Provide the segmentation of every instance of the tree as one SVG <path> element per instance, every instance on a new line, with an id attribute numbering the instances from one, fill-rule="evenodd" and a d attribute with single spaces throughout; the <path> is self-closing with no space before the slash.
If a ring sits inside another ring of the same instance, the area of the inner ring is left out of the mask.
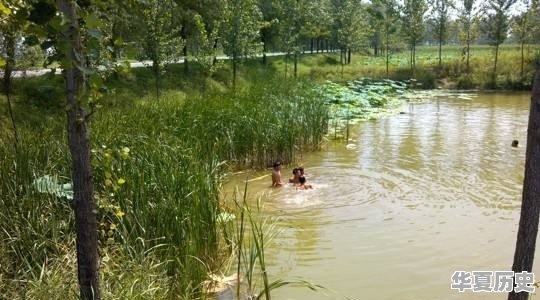
<path id="1" fill-rule="evenodd" d="M 259 0 L 259 4 L 260 10 L 262 14 L 262 25 L 260 31 L 260 35 L 263 48 L 262 51 L 262 61 L 263 65 L 267 65 L 267 58 L 266 54 L 268 51 L 269 45 L 276 34 L 276 26 L 278 19 L 278 12 L 275 6 L 275 0 Z"/>
<path id="2" fill-rule="evenodd" d="M 302 13 L 304 9 L 299 0 L 278 0 L 277 4 L 279 12 L 279 29 L 283 49 L 286 54 L 286 77 L 287 75 L 287 68 L 289 55 L 292 53 L 294 55 L 293 59 L 294 69 L 293 73 L 295 78 L 297 75 L 297 60 L 300 53 L 300 42 L 302 29 L 303 17 Z"/>
<path id="3" fill-rule="evenodd" d="M 331 33 L 331 23 L 332 25 L 330 2 L 327 0 L 321 0 L 317 1 L 305 1 L 304 6 L 304 17 L 302 31 L 302 36 L 307 37 L 310 41 L 310 52 L 313 53 L 316 47 L 318 52 L 320 48 L 320 41 L 329 38 Z"/>
<path id="4" fill-rule="evenodd" d="M 75 214 L 77 257 L 78 267 L 78 277 L 80 288 L 80 295 L 82 299 L 100 299 L 99 286 L 99 262 L 96 211 L 93 191 L 93 184 L 91 167 L 89 133 L 89 114 L 82 106 L 81 99 L 85 83 L 85 75 L 81 70 L 85 70 L 84 49 L 81 43 L 81 34 L 76 2 L 68 0 L 57 0 L 57 10 L 63 14 L 66 24 L 62 27 L 57 49 L 62 57 L 62 62 L 66 84 L 66 93 L 68 140 L 70 153 L 72 158 L 72 177 L 74 194 L 73 203 Z"/>
<path id="5" fill-rule="evenodd" d="M 215 72 L 218 66 L 214 63 L 215 54 L 214 41 L 218 38 L 219 28 L 219 24 L 215 24 L 211 28 L 209 33 L 201 15 L 195 13 L 193 22 L 195 29 L 192 38 L 196 47 L 196 50 L 192 56 L 194 60 L 202 67 L 203 72 L 207 75 L 209 75 Z"/>
<path id="6" fill-rule="evenodd" d="M 237 70 L 240 59 L 253 55 L 257 52 L 257 47 L 260 43 L 260 32 L 262 15 L 254 0 L 226 0 L 223 15 L 223 26 L 221 26 L 222 32 L 221 31 L 222 42 L 225 54 L 229 56 L 231 60 L 233 72 L 233 86 L 236 85 Z"/>
<path id="7" fill-rule="evenodd" d="M 5 7 L 3 4 L 0 8 L 0 16 L 2 16 L 0 20 L 0 37 L 3 45 L 2 54 L 0 58 L 0 65 L 3 65 L 3 90 L 7 101 L 9 117 L 11 122 L 14 142 L 13 145 L 16 153 L 19 141 L 17 128 L 13 112 L 11 95 L 12 87 L 12 73 L 15 67 L 16 59 L 16 46 L 20 39 L 20 35 L 26 25 L 26 20 L 28 13 L 26 1 L 16 0 L 11 1 L 7 1 Z"/>
<path id="8" fill-rule="evenodd" d="M 377 20 L 375 23 L 379 25 L 379 30 L 382 34 L 382 44 L 385 49 L 385 55 L 386 73 L 387 79 L 389 76 L 389 65 L 390 51 L 395 37 L 398 30 L 399 18 L 399 6 L 395 0 L 376 0 L 372 1 L 372 5 L 370 11 L 373 19 Z"/>
<path id="9" fill-rule="evenodd" d="M 521 51 L 521 60 L 520 71 L 522 80 L 524 76 L 524 50 L 525 44 L 531 41 L 535 30 L 534 17 L 534 10 L 530 6 L 530 2 L 527 0 L 523 0 L 526 10 L 519 14 L 513 17 L 511 21 L 511 29 L 512 33 L 516 38 L 520 45 Z"/>
<path id="10" fill-rule="evenodd" d="M 185 43 L 180 36 L 179 28 L 173 23 L 175 10 L 179 7 L 171 0 L 162 1 L 158 0 L 149 0 L 142 4 L 141 19 L 144 26 L 144 30 L 143 40 L 141 41 L 142 47 L 140 55 L 140 59 L 147 59 L 151 61 L 151 65 L 155 80 L 155 85 L 156 97 L 158 100 L 160 96 L 161 74 L 167 64 L 174 62 L 180 57 L 179 53 Z"/>
<path id="11" fill-rule="evenodd" d="M 460 39 L 465 43 L 466 63 L 466 69 L 467 75 L 470 75 L 470 48 L 471 44 L 477 37 L 477 12 L 475 8 L 475 0 L 462 0 L 462 6 L 459 10 L 459 20 L 461 27 L 460 35 Z"/>
<path id="12" fill-rule="evenodd" d="M 485 32 L 487 35 L 490 45 L 495 47 L 494 63 L 492 75 L 492 83 L 494 87 L 496 85 L 497 71 L 497 66 L 500 46 L 507 38 L 509 26 L 509 22 L 508 11 L 517 0 L 488 0 L 488 13 L 483 23 Z"/>
<path id="13" fill-rule="evenodd" d="M 427 6 L 425 0 L 405 0 L 403 8 L 403 30 L 407 36 L 408 42 L 410 46 L 411 56 L 410 60 L 411 64 L 411 73 L 413 78 L 415 77 L 416 61 L 416 46 L 422 41 L 424 30 L 424 15 L 427 10 Z"/>
<path id="14" fill-rule="evenodd" d="M 435 36 L 438 42 L 439 47 L 438 51 L 439 59 L 439 71 L 442 66 L 442 45 L 446 42 L 447 36 L 448 27 L 449 11 L 453 6 L 453 2 L 450 0 L 434 0 L 432 11 L 432 17 L 431 19 L 434 25 L 435 32 Z"/>
<path id="15" fill-rule="evenodd" d="M 515 273 L 526 271 L 531 273 L 533 265 L 540 213 L 540 67 L 537 65 L 533 87 L 528 125 L 528 129 L 525 168 L 525 173 L 523 185 L 522 200 L 520 218 L 513 264 L 512 269 Z M 526 300 L 529 296 L 527 292 L 514 293 L 513 291 L 508 294 L 508 300 Z"/>
<path id="16" fill-rule="evenodd" d="M 360 0 L 333 0 L 334 16 L 334 29 L 338 44 L 342 51 L 342 64 L 344 63 L 351 64 L 351 51 L 360 49 L 368 43 L 368 38 L 371 33 L 367 22 L 367 11 L 362 4 Z"/>

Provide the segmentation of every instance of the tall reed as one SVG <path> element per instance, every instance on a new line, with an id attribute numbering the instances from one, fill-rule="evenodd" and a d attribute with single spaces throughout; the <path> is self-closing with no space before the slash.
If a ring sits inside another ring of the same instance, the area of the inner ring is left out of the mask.
<path id="1" fill-rule="evenodd" d="M 277 77 L 271 80 L 255 80 L 232 91 L 213 91 L 189 97 L 181 93 L 166 92 L 159 102 L 151 99 L 112 101 L 93 115 L 91 123 L 95 193 L 98 205 L 99 231 L 104 297 L 114 298 L 128 292 L 121 286 L 132 285 L 129 295 L 151 294 L 156 298 L 182 295 L 187 298 L 200 297 L 202 290 L 201 284 L 209 273 L 214 272 L 222 266 L 226 246 L 217 220 L 221 212 L 220 191 L 222 179 L 232 167 L 265 167 L 274 160 L 293 161 L 299 152 L 318 148 L 326 130 L 328 119 L 327 107 L 312 86 L 302 81 L 287 82 Z M 76 275 L 73 267 L 61 269 L 64 264 L 73 262 L 74 248 L 73 217 L 69 199 L 37 191 L 32 184 L 34 179 L 53 174 L 62 183 L 69 183 L 70 165 L 64 131 L 64 114 L 60 111 L 38 112 L 49 117 L 41 118 L 28 112 L 20 127 L 21 152 L 14 154 L 9 143 L 0 143 L 0 281 L 0 294 L 14 295 L 10 298 L 39 298 L 48 291 L 58 291 L 59 287 L 76 295 Z M 136 267 L 135 261 L 149 268 L 148 275 Z M 32 111 L 19 102 L 18 109 L 23 116 L 25 110 Z"/>

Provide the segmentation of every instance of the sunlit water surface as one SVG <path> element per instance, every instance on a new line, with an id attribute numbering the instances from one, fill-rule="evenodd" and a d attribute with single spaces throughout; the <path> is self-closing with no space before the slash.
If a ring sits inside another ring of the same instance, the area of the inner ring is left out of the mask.
<path id="1" fill-rule="evenodd" d="M 481 93 L 468 100 L 451 97 L 435 98 L 427 103 L 403 106 L 405 113 L 378 120 L 359 123 L 352 131 L 352 143 L 346 148 L 346 143 L 328 143 L 321 151 L 304 155 L 303 162 L 313 190 L 300 192 L 289 186 L 277 189 L 270 188 L 270 178 L 266 177 L 250 182 L 248 189 L 252 199 L 264 194 L 266 213 L 280 218 L 278 226 L 282 231 L 267 252 L 267 262 L 272 279 L 302 278 L 321 285 L 336 292 L 313 292 L 304 288 L 287 287 L 273 293 L 273 299 L 343 299 L 343 296 L 360 299 L 505 299 L 505 294 L 461 292 L 450 289 L 450 276 L 456 270 L 511 270 L 519 213 L 523 172 L 529 95 L 522 93 Z M 226 187 L 228 193 L 246 177 L 257 178 L 266 173 L 254 172 L 233 177 Z M 520 140 L 520 147 L 516 149 L 509 146 L 514 138 Z M 283 169 L 284 178 L 290 174 L 291 169 Z"/>

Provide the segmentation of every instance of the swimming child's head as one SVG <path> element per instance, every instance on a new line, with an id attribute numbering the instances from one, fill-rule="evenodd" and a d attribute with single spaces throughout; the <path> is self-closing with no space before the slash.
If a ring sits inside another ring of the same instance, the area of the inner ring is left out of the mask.
<path id="1" fill-rule="evenodd" d="M 300 176 L 299 179 L 299 183 L 303 185 L 304 183 L 305 185 L 306 180 L 305 176 Z"/>
<path id="2" fill-rule="evenodd" d="M 278 160 L 274 162 L 273 167 L 276 171 L 277 170 L 281 169 L 281 161 Z"/>
<path id="3" fill-rule="evenodd" d="M 304 168 L 303 167 L 299 167 L 298 170 L 301 176 L 302 175 L 303 177 L 304 173 Z"/>
<path id="4" fill-rule="evenodd" d="M 298 175 L 299 173 L 299 172 L 298 168 L 294 168 L 292 172 L 293 175 Z"/>
<path id="5" fill-rule="evenodd" d="M 519 141 L 517 140 L 513 140 L 512 145 L 512 147 L 518 147 Z"/>

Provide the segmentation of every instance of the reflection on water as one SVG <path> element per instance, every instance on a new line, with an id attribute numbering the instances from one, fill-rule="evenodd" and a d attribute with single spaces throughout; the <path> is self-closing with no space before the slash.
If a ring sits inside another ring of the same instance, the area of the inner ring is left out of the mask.
<path id="1" fill-rule="evenodd" d="M 454 270 L 510 270 L 512 260 L 518 219 L 524 159 L 529 98 L 527 94 L 484 93 L 470 100 L 448 97 L 423 104 L 407 105 L 402 109 L 408 113 L 379 120 L 360 123 L 353 131 L 352 142 L 357 147 L 346 147 L 344 143 L 331 143 L 322 151 L 305 155 L 304 159 L 308 180 L 316 189 L 308 191 L 297 191 L 290 186 L 271 190 L 268 176 L 251 182 L 249 188 L 251 196 L 262 193 L 267 194 L 265 207 L 268 213 L 280 217 L 280 227 L 283 231 L 269 251 L 267 259 L 273 278 L 301 277 L 336 291 L 347 297 L 367 299 L 500 299 L 504 295 L 468 292 L 463 295 L 450 290 L 450 276 Z M 275 292 L 274 299 L 329 299 L 325 295 L 298 288 L 286 288 Z M 241 182 L 245 174 L 229 182 L 228 189 Z M 513 139 L 519 139 L 521 148 L 509 147 Z M 249 174 L 255 179 L 265 173 Z M 292 170 L 284 169 L 284 178 Z"/>

